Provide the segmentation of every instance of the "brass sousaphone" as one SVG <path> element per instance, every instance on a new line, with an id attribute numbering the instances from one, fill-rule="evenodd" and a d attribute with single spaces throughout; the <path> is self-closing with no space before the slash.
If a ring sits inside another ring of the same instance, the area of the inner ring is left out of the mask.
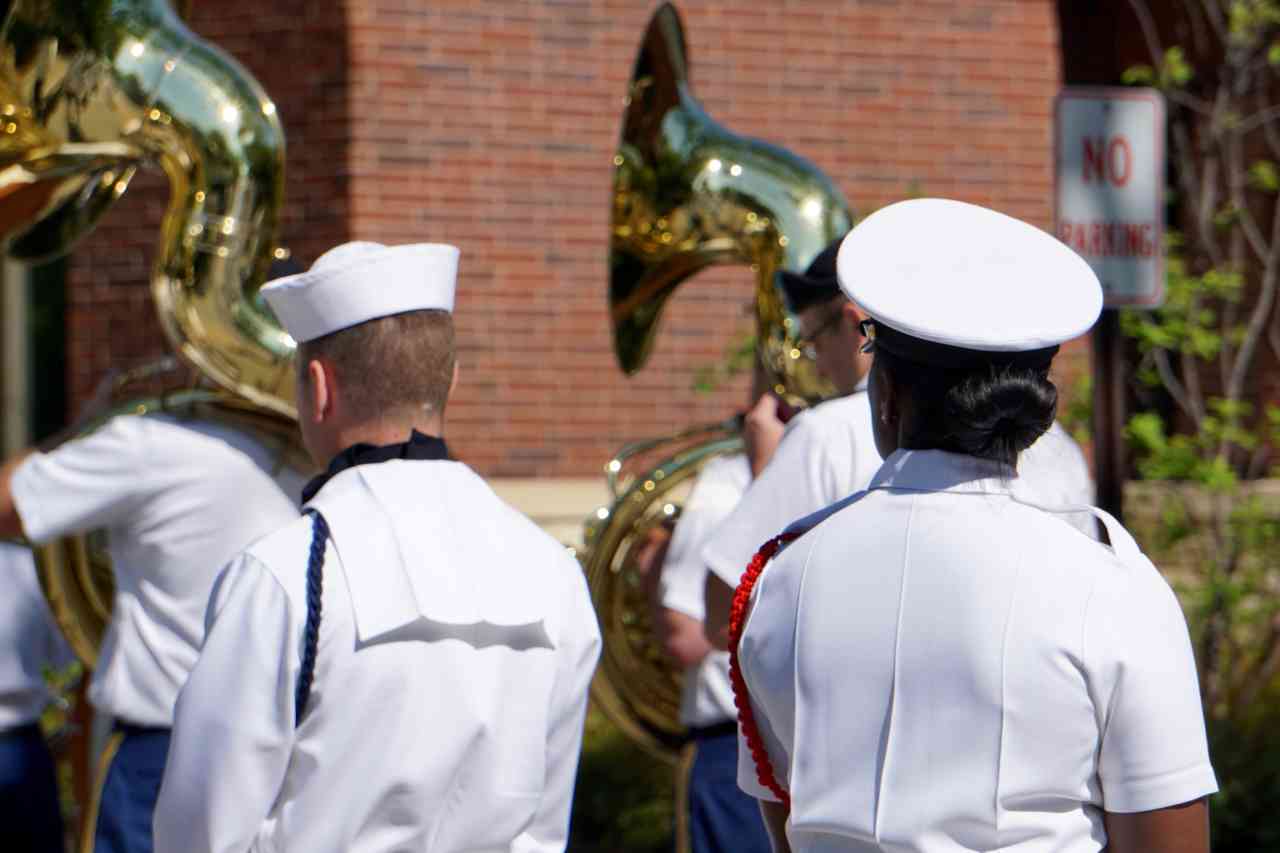
<path id="1" fill-rule="evenodd" d="M 178 353 L 212 383 L 212 387 L 124 403 L 116 411 L 157 411 L 228 423 L 282 449 L 282 465 L 294 464 L 296 453 L 290 360 L 295 345 L 264 308 L 257 294 L 271 262 L 283 191 L 284 137 L 273 102 L 248 72 L 226 54 L 193 34 L 165 0 L 88 0 L 74 4 L 14 0 L 0 34 L 0 232 L 10 256 L 33 263 L 68 253 L 128 186 L 137 169 L 152 166 L 167 175 L 170 191 L 152 275 L 152 290 L 165 333 Z M 56 617 L 81 660 L 92 667 L 110 610 L 109 574 L 93 566 L 91 544 L 79 537 L 38 549 L 36 559 Z"/>
<path id="2" fill-rule="evenodd" d="M 852 227 L 851 211 L 837 187 L 812 164 L 776 146 L 733 134 L 712 120 L 691 95 L 684 32 L 676 8 L 665 3 L 652 15 L 635 63 L 616 154 L 610 240 L 609 304 L 617 359 L 627 375 L 640 370 L 650 353 L 665 302 L 681 283 L 710 265 L 747 265 L 754 279 L 758 353 L 780 395 L 794 403 L 813 402 L 830 394 L 798 347 L 796 320 L 789 315 L 775 279 L 778 270 L 802 270 L 824 247 Z M 660 757 L 674 761 L 685 734 L 678 720 L 681 673 L 675 672 L 652 641 L 647 606 L 636 571 L 635 550 L 653 526 L 678 513 L 678 497 L 707 460 L 741 448 L 736 419 L 662 439 L 628 445 L 606 467 L 614 502 L 588 521 L 584 563 L 604 634 L 604 653 L 591 690 L 595 701 L 629 736 Z"/>

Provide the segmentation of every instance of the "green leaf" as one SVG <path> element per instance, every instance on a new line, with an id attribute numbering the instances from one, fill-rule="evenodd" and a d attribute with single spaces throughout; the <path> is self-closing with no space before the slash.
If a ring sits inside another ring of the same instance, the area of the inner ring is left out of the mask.
<path id="1" fill-rule="evenodd" d="M 1273 161 L 1261 160 L 1253 163 L 1249 170 L 1249 178 L 1251 185 L 1258 189 L 1268 192 L 1275 192 L 1280 190 L 1280 172 Z"/>
<path id="2" fill-rule="evenodd" d="M 1238 419 L 1250 417 L 1255 409 L 1251 402 L 1244 400 L 1232 400 L 1224 398 L 1211 398 L 1207 404 L 1207 408 L 1224 419 Z"/>
<path id="3" fill-rule="evenodd" d="M 1125 69 L 1122 74 L 1122 83 L 1129 85 L 1149 86 L 1155 84 L 1156 78 L 1155 70 L 1150 65 L 1136 65 Z"/>
<path id="4" fill-rule="evenodd" d="M 1165 450 L 1167 443 L 1163 421 L 1158 414 L 1148 412 L 1135 415 L 1130 420 L 1125 430 L 1126 436 L 1132 446 L 1138 451 L 1148 453 L 1155 453 Z"/>
<path id="5" fill-rule="evenodd" d="M 1269 64 L 1275 66 L 1280 65 L 1280 42 L 1273 42 L 1271 46 L 1269 47 L 1267 55 L 1267 60 Z"/>
<path id="6" fill-rule="evenodd" d="M 1194 77 L 1194 70 L 1187 61 L 1183 48 L 1175 46 L 1166 50 L 1161 72 L 1161 85 L 1167 88 L 1182 88 Z"/>
<path id="7" fill-rule="evenodd" d="M 1222 457 L 1216 457 L 1198 472 L 1198 478 L 1206 487 L 1215 492 L 1224 493 L 1233 491 L 1237 485 L 1238 481 L 1234 470 L 1226 459 Z"/>
<path id="8" fill-rule="evenodd" d="M 1229 9 L 1229 34 L 1232 40 L 1239 44 L 1246 44 L 1254 38 L 1258 25 L 1258 21 L 1253 8 L 1254 4 L 1245 0 L 1232 0 Z"/>

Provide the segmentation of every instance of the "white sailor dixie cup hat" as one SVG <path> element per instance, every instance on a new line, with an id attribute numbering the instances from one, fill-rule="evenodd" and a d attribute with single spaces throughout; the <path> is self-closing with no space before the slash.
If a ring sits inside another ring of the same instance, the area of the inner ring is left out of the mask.
<path id="1" fill-rule="evenodd" d="M 286 330 L 297 342 L 302 343 L 378 318 L 411 311 L 434 309 L 453 312 L 459 249 L 447 244 L 415 244 L 388 246 L 372 242 L 350 242 L 336 247 L 320 256 L 308 271 L 276 280 L 262 288 L 261 293 Z"/>
<path id="2" fill-rule="evenodd" d="M 1102 308 L 1102 291 L 1095 273 L 1079 255 L 1052 235 L 1025 222 L 976 205 L 946 199 L 914 199 L 889 205 L 864 218 L 842 242 L 836 264 L 841 289 L 870 317 L 863 328 L 877 347 L 906 360 L 942 367 L 964 368 L 992 364 L 1047 366 L 1060 344 L 1089 331 Z"/>

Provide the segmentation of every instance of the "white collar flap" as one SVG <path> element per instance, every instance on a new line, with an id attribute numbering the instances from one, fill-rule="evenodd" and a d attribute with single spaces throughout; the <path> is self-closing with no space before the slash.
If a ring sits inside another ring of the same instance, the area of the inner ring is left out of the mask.
<path id="1" fill-rule="evenodd" d="M 503 502 L 468 467 L 456 462 L 394 460 L 373 465 L 356 466 L 335 476 L 309 505 L 324 514 L 343 568 L 352 603 L 359 640 L 364 643 L 421 620 L 458 627 L 479 625 L 518 626 L 538 622 L 547 609 L 543 603 L 548 591 L 537 586 L 544 573 L 524 570 L 532 561 L 545 560 L 558 545 Z"/>

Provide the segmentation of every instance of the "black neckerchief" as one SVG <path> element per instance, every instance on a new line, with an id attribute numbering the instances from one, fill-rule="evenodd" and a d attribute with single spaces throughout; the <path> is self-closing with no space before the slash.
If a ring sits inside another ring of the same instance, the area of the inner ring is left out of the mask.
<path id="1" fill-rule="evenodd" d="M 379 463 L 395 459 L 418 460 L 449 460 L 448 448 L 442 438 L 423 434 L 415 429 L 407 442 L 378 446 L 366 443 L 358 443 L 343 450 L 332 459 L 326 471 L 310 480 L 302 489 L 302 500 L 304 504 L 310 501 L 330 479 L 346 469 L 359 465 Z"/>

